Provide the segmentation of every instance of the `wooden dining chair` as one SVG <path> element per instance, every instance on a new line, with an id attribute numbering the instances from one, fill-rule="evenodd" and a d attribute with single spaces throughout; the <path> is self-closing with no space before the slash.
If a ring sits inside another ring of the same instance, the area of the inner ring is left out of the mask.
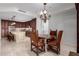
<path id="1" fill-rule="evenodd" d="M 38 56 L 40 52 L 44 52 L 45 51 L 45 47 L 44 40 L 40 39 L 39 40 L 38 33 L 37 31 L 32 31 L 31 34 L 31 51 L 35 52 L 37 56 Z"/>
<path id="2" fill-rule="evenodd" d="M 57 39 L 53 41 L 49 41 L 48 44 L 48 48 L 49 46 L 48 50 L 49 48 L 51 49 L 58 54 L 60 54 L 60 45 L 63 32 L 64 31 L 59 31 Z"/>
<path id="3" fill-rule="evenodd" d="M 56 40 L 57 34 L 57 30 L 55 31 L 50 31 L 50 37 L 47 41 L 48 44 L 49 41 L 53 41 Z"/>

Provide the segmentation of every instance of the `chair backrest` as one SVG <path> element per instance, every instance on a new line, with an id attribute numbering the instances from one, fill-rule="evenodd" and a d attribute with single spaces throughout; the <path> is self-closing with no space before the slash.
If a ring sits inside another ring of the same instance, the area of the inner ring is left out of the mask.
<path id="1" fill-rule="evenodd" d="M 58 34 L 57 40 L 57 44 L 60 44 L 63 32 L 64 31 L 59 31 Z"/>
<path id="2" fill-rule="evenodd" d="M 55 35 L 56 33 L 56 31 L 50 31 L 50 35 Z"/>
<path id="3" fill-rule="evenodd" d="M 31 41 L 35 42 L 36 44 L 38 41 L 38 35 L 37 31 L 32 30 L 34 31 L 31 32 Z"/>
<path id="4" fill-rule="evenodd" d="M 50 36 L 52 41 L 54 38 L 53 36 L 57 36 L 57 30 L 55 31 L 50 31 Z"/>

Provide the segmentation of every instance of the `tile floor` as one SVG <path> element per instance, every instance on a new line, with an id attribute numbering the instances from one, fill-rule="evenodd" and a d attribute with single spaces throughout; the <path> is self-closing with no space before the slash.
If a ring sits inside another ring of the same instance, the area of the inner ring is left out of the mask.
<path id="1" fill-rule="evenodd" d="M 5 39 L 2 39 L 1 41 L 1 45 L 0 50 L 1 48 L 0 55 L 3 56 L 36 56 L 36 54 L 34 52 L 30 51 L 30 38 L 26 37 L 25 40 L 26 41 L 16 42 L 10 42 Z M 76 49 L 72 47 L 64 45 L 61 45 L 61 50 L 60 55 L 58 55 L 51 51 L 47 52 L 43 52 L 38 55 L 42 56 L 68 56 L 70 50 L 71 51 L 75 51 Z"/>

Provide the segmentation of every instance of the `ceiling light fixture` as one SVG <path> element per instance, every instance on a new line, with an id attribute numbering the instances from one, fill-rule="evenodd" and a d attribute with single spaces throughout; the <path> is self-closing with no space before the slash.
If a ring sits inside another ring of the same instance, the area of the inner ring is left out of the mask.
<path id="1" fill-rule="evenodd" d="M 46 7 L 47 3 L 43 3 L 44 7 L 43 11 L 42 9 L 40 13 L 40 17 L 43 21 L 44 20 L 45 23 L 47 19 L 48 21 L 49 19 L 51 16 L 51 15 L 47 13 Z"/>

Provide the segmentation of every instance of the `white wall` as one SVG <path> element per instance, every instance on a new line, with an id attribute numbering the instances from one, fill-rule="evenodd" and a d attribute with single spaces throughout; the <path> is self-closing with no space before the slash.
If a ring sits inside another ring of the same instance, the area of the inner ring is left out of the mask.
<path id="1" fill-rule="evenodd" d="M 77 28 L 77 25 L 76 12 L 75 8 L 68 10 L 58 14 L 52 16 L 52 17 L 49 21 L 49 23 L 50 21 L 49 26 L 52 30 L 57 29 L 59 32 L 59 30 L 63 30 L 64 32 L 63 31 L 62 43 L 76 48 L 77 40 L 77 32 L 76 34 L 77 30 L 76 32 Z"/>

